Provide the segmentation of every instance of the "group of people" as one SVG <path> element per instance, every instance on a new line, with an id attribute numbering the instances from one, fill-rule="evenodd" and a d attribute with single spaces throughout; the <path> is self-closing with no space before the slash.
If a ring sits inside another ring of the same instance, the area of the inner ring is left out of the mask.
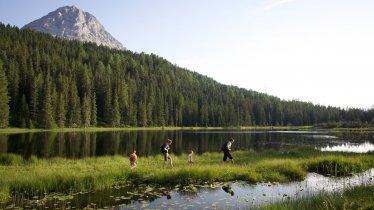
<path id="1" fill-rule="evenodd" d="M 163 155 L 164 157 L 165 165 L 170 159 L 170 165 L 173 169 L 173 162 L 171 157 L 169 153 L 170 147 L 171 143 L 172 145 L 172 141 L 171 139 L 167 139 L 167 141 L 160 147 L 160 151 Z M 228 159 L 230 159 L 232 164 L 234 163 L 233 156 L 232 158 L 231 152 L 230 154 L 232 144 L 234 141 L 233 137 L 232 139 L 231 137 L 230 140 L 224 143 L 222 146 L 221 150 L 224 152 L 223 161 L 224 162 Z M 130 154 L 130 159 L 129 157 L 131 169 L 135 168 L 137 164 L 137 159 L 136 150 L 132 150 L 134 151 Z M 188 155 L 187 160 L 189 164 L 193 164 L 193 150 L 190 150 Z"/>

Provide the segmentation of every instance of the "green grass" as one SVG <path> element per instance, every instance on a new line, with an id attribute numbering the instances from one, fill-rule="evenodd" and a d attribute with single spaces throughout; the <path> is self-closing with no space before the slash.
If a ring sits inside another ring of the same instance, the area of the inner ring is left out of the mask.
<path id="1" fill-rule="evenodd" d="M 171 185 L 180 184 L 195 184 L 208 182 L 242 180 L 254 183 L 259 182 L 284 182 L 303 179 L 309 170 L 325 174 L 331 174 L 339 176 L 362 171 L 374 167 L 374 155 L 370 154 L 363 155 L 345 154 L 326 154 L 312 149 L 299 149 L 286 152 L 269 151 L 259 153 L 252 151 L 234 151 L 235 164 L 222 163 L 222 153 L 208 153 L 194 156 L 195 164 L 189 165 L 186 160 L 187 154 L 176 156 L 172 155 L 175 165 L 174 169 L 164 164 L 163 157 L 159 155 L 152 157 L 140 157 L 138 167 L 132 170 L 130 168 L 128 158 L 123 156 L 101 157 L 78 159 L 55 158 L 49 159 L 39 159 L 34 156 L 26 160 L 16 154 L 0 154 L 0 200 L 4 200 L 15 193 L 22 193 L 26 195 L 43 195 L 44 193 L 59 192 L 65 193 L 106 189 L 119 185 L 131 183 L 167 184 Z"/>
<path id="2" fill-rule="evenodd" d="M 374 209 L 374 186 L 359 186 L 349 189 L 348 189 L 341 193 L 322 193 L 312 197 L 276 203 L 265 205 L 261 207 L 261 209 L 268 210 L 297 210 L 301 209 L 306 210 L 315 210 L 338 209 Z"/>

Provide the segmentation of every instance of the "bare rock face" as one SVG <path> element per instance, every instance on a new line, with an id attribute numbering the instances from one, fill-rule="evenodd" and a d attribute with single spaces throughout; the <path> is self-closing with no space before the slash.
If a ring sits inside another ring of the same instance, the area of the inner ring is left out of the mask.
<path id="1" fill-rule="evenodd" d="M 49 33 L 56 36 L 69 39 L 74 39 L 86 42 L 94 42 L 100 45 L 109 46 L 107 47 L 118 49 L 124 49 L 122 44 L 118 41 L 109 33 L 105 29 L 95 17 L 89 13 L 81 10 L 74 6 L 67 6 L 56 9 L 58 10 L 51 12 L 47 15 L 28 24 L 22 28 L 28 28 L 33 30 L 42 32 Z"/>

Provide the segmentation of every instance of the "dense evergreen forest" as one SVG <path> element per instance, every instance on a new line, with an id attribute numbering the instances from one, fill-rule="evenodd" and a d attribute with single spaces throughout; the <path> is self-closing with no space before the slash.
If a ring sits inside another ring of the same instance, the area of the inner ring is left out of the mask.
<path id="1" fill-rule="evenodd" d="M 0 24 L 0 127 L 24 127 L 35 128 L 109 126 L 113 127 L 128 126 L 210 126 L 303 125 L 348 126 L 360 127 L 374 124 L 374 110 L 348 109 L 329 107 L 298 101 L 287 101 L 265 94 L 232 86 L 223 85 L 206 76 L 179 67 L 156 55 L 115 50 L 89 43 L 84 43 L 56 38 L 49 35 Z"/>

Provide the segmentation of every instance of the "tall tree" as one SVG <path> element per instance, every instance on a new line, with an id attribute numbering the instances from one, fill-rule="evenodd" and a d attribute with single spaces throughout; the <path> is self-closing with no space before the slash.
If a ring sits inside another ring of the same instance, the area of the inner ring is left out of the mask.
<path id="1" fill-rule="evenodd" d="M 96 94 L 94 91 L 91 104 L 91 123 L 89 123 L 93 126 L 96 126 L 97 124 L 97 111 L 96 98 Z"/>
<path id="2" fill-rule="evenodd" d="M 103 122 L 107 125 L 112 125 L 113 115 L 112 94 L 111 81 L 112 80 L 108 79 L 105 86 L 105 93 L 104 97 L 105 97 L 104 101 L 103 114 Z"/>
<path id="3" fill-rule="evenodd" d="M 41 102 L 40 100 L 41 106 L 39 118 L 39 123 L 38 125 L 43 128 L 50 128 L 54 127 L 54 122 L 52 104 L 51 84 L 51 80 L 50 75 L 48 69 L 48 72 L 44 79 L 43 89 L 43 93 L 41 96 Z"/>
<path id="4" fill-rule="evenodd" d="M 70 85 L 69 97 L 68 116 L 68 121 L 69 127 L 80 127 L 81 125 L 81 112 L 80 99 L 78 95 L 78 91 L 77 86 L 75 80 L 73 80 Z"/>
<path id="5" fill-rule="evenodd" d="M 91 98 L 87 95 L 86 95 L 83 100 L 82 109 L 82 118 L 83 122 L 82 123 L 84 127 L 90 127 L 91 123 L 91 105 Z"/>
<path id="6" fill-rule="evenodd" d="M 115 127 L 119 127 L 120 125 L 120 115 L 118 99 L 118 94 L 115 92 L 113 100 L 113 105 L 112 122 L 112 126 Z"/>
<path id="7" fill-rule="evenodd" d="M 63 93 L 60 93 L 58 99 L 57 109 L 56 113 L 57 119 L 56 119 L 58 127 L 63 128 L 65 127 L 66 119 L 66 108 L 65 110 L 66 104 L 65 97 Z"/>
<path id="8" fill-rule="evenodd" d="M 9 104 L 8 87 L 8 83 L 7 78 L 3 69 L 3 64 L 1 60 L 0 61 L 0 128 L 4 128 L 8 126 L 9 120 Z"/>

